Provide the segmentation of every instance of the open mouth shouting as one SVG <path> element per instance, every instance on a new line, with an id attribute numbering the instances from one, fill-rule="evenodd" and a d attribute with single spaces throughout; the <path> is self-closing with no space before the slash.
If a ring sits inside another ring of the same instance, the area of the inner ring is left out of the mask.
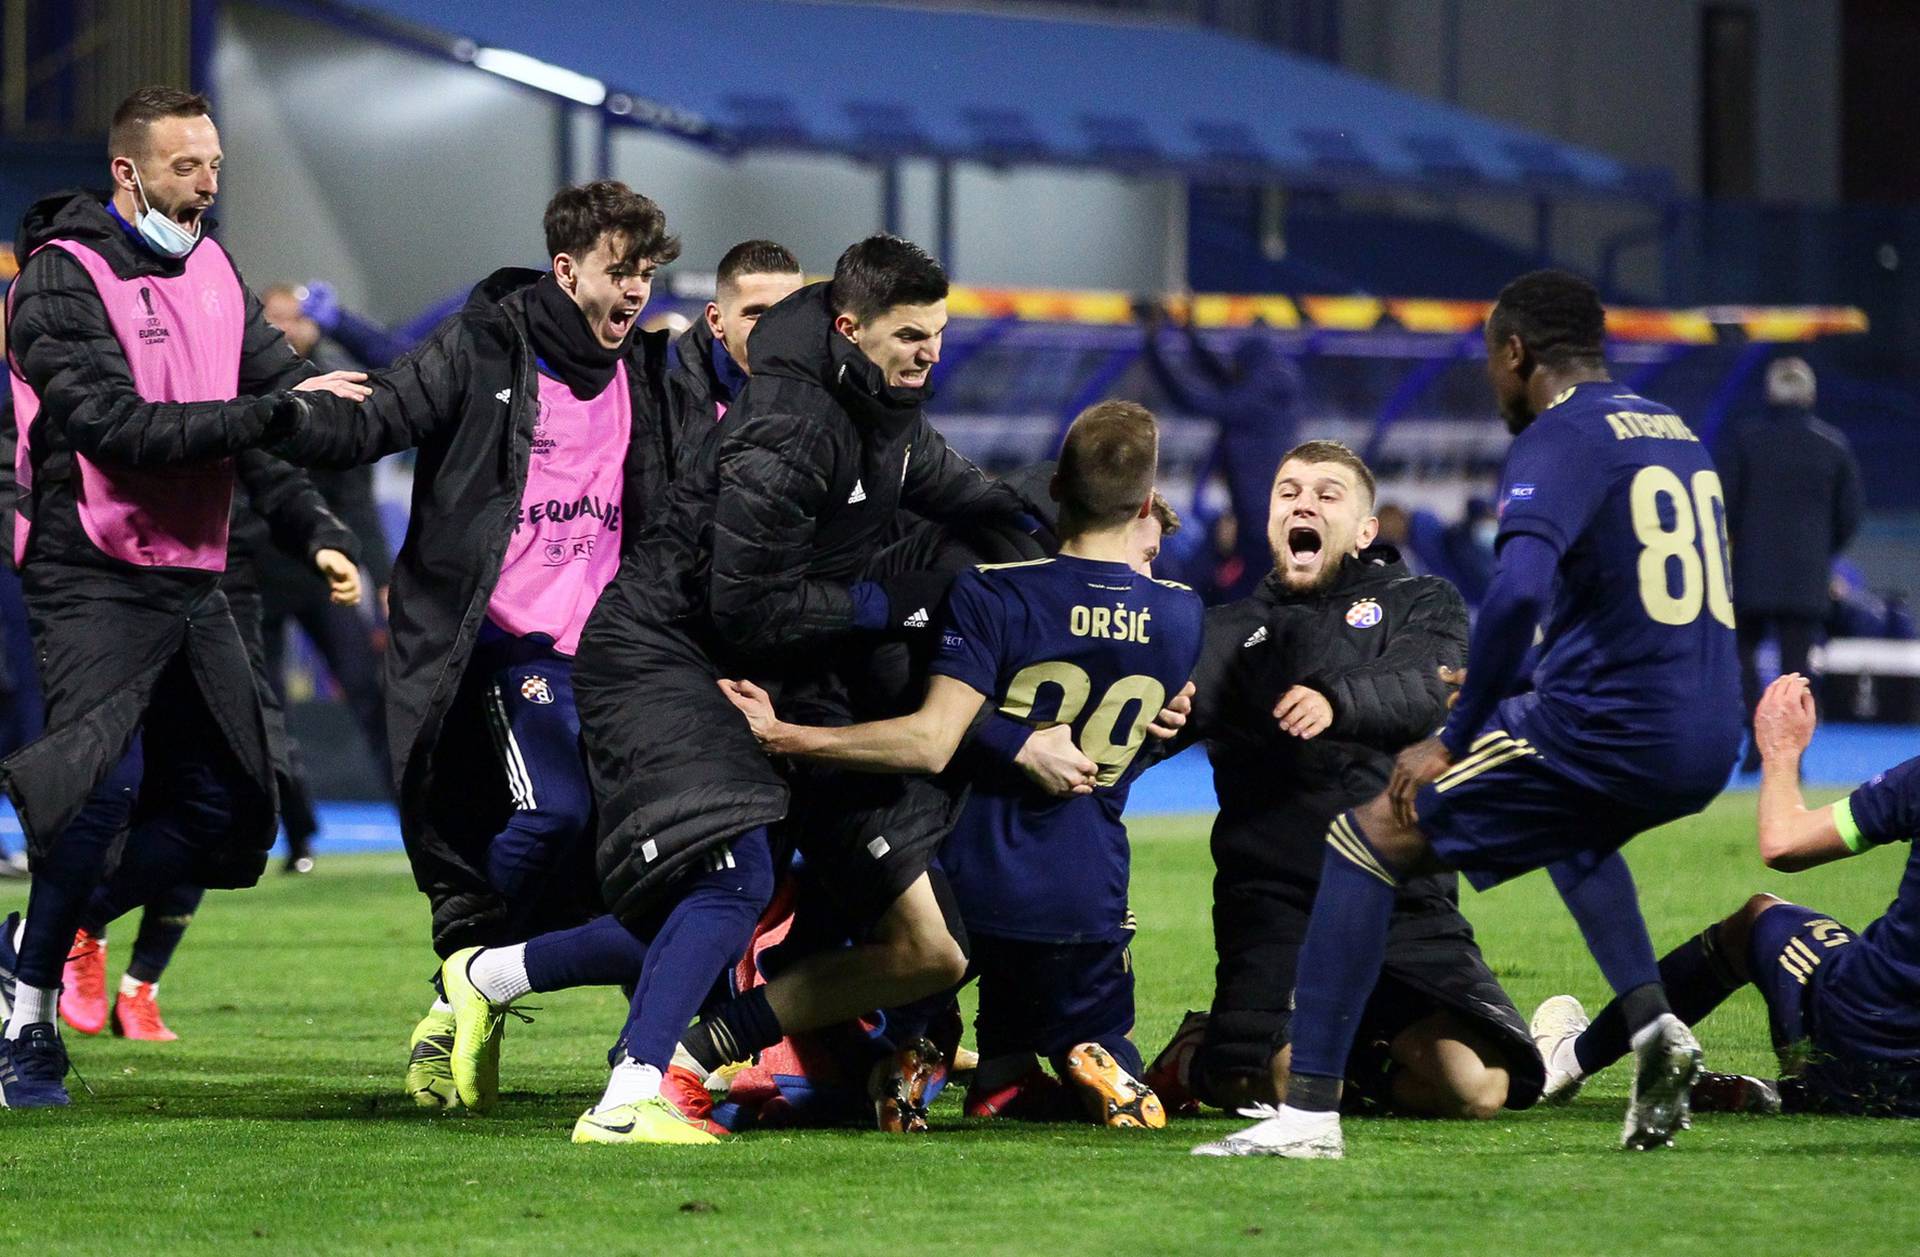
<path id="1" fill-rule="evenodd" d="M 640 311 L 640 306 L 615 306 L 609 311 L 604 321 L 604 331 L 602 339 L 609 344 L 618 344 L 625 338 L 631 329 Z"/>
<path id="2" fill-rule="evenodd" d="M 1318 571 L 1321 564 L 1324 547 L 1324 539 L 1320 530 L 1314 524 L 1296 523 L 1289 526 L 1286 535 L 1286 565 L 1289 571 L 1310 574 Z"/>

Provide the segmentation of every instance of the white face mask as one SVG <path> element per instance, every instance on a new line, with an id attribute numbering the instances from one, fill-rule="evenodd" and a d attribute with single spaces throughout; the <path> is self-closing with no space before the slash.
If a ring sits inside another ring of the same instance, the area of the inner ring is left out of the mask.
<path id="1" fill-rule="evenodd" d="M 136 215 L 135 227 L 143 240 L 156 252 L 163 256 L 176 259 L 184 257 L 192 251 L 199 239 L 198 225 L 191 233 L 170 217 L 161 215 L 154 210 L 144 191 L 136 165 L 130 162 L 137 188 L 145 208 Z"/>

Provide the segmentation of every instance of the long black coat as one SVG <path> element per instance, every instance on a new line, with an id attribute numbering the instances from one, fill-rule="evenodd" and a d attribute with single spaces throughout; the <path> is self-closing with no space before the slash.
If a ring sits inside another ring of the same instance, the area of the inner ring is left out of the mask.
<path id="1" fill-rule="evenodd" d="M 1803 411 L 1774 410 L 1738 422 L 1722 439 L 1714 457 L 1723 482 L 1734 581 L 1733 598 L 1737 610 L 1746 614 L 1798 616 L 1824 620 L 1830 608 L 1829 578 L 1832 560 L 1857 533 L 1864 508 L 1859 468 L 1843 433 Z"/>
<path id="2" fill-rule="evenodd" d="M 477 287 L 463 310 L 391 368 L 372 376 L 373 397 L 359 405 L 326 395 L 300 394 L 306 410 L 275 442 L 274 450 L 298 465 L 334 467 L 370 462 L 403 448 L 418 448 L 410 526 L 396 559 L 389 599 L 390 648 L 387 657 L 387 719 L 403 834 L 418 884 L 432 901 L 435 945 L 443 955 L 468 945 L 502 941 L 507 909 L 484 876 L 484 844 L 510 817 L 512 804 L 503 778 L 473 769 L 496 761 L 479 712 L 481 684 L 466 668 L 519 516 L 531 454 L 538 396 L 537 367 L 525 320 L 528 290 L 541 273 L 517 268 L 499 271 Z M 622 494 L 622 547 L 627 548 L 665 498 L 675 454 L 665 416 L 666 334 L 634 333 L 625 352 L 633 419 Z"/>
<path id="3" fill-rule="evenodd" d="M 888 391 L 878 369 L 834 329 L 826 283 L 799 289 L 762 316 L 748 343 L 753 373 L 688 474 L 675 484 L 669 514 L 628 556 L 589 621 L 576 664 L 575 685 L 600 817 L 599 866 L 606 903 L 625 919 L 640 919 L 656 891 L 716 843 L 785 815 L 788 790 L 713 682 L 719 671 L 808 687 L 833 671 L 856 640 L 850 584 L 870 575 L 903 507 L 940 524 L 1014 523 L 1027 513 L 1021 496 L 953 451 L 920 413 L 918 399 Z"/>
<path id="4" fill-rule="evenodd" d="M 156 468 L 218 461 L 256 446 L 273 417 L 272 395 L 313 374 L 262 316 L 259 302 L 246 290 L 237 400 L 184 403 L 152 403 L 140 395 L 97 289 L 77 259 L 45 242 L 70 238 L 93 248 L 123 278 L 178 275 L 185 263 L 160 257 L 132 239 L 96 194 L 67 191 L 32 206 L 19 237 L 26 262 L 10 293 L 9 356 L 11 369 L 41 399 L 28 436 L 34 473 L 32 495 L 16 501 L 34 523 L 21 571 L 46 699 L 47 732 L 0 764 L 0 773 L 35 856 L 42 859 L 130 742 L 161 672 L 184 651 L 198 690 L 241 766 L 228 842 L 206 852 L 191 876 L 208 887 L 246 886 L 259 878 L 274 837 L 277 800 L 271 754 L 253 673 L 215 572 L 132 565 L 107 556 L 85 535 L 75 506 L 76 453 L 105 468 Z M 197 248 L 220 248 L 209 238 Z"/>

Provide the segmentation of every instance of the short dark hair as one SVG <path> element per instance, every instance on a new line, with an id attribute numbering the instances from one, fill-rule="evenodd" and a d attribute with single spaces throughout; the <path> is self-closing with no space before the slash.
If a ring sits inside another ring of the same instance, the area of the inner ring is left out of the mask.
<path id="1" fill-rule="evenodd" d="M 1377 499 L 1377 489 L 1374 475 L 1360 456 L 1344 443 L 1332 440 L 1317 439 L 1298 444 L 1281 459 L 1280 468 L 1292 461 L 1338 464 L 1352 471 L 1366 492 L 1369 510 Z M 1275 468 L 1275 483 L 1279 478 L 1279 468 Z"/>
<path id="2" fill-rule="evenodd" d="M 1602 361 L 1605 352 L 1605 312 L 1595 286 L 1578 276 L 1560 270 L 1538 270 L 1514 279 L 1500 293 L 1488 321 L 1489 338 L 1500 343 L 1515 335 L 1538 362 L 1555 367 L 1582 361 Z"/>
<path id="3" fill-rule="evenodd" d="M 592 252 L 602 237 L 609 234 L 626 239 L 626 250 L 620 261 L 633 266 L 644 260 L 668 264 L 680 255 L 680 241 L 667 231 L 665 214 L 656 203 L 617 180 L 600 180 L 560 190 L 549 202 L 542 219 L 549 258 L 564 253 L 578 259 Z"/>
<path id="4" fill-rule="evenodd" d="M 156 120 L 172 117 L 192 118 L 210 114 L 210 102 L 205 95 L 167 85 L 148 85 L 135 90 L 117 106 L 112 116 L 108 136 L 108 158 L 145 155 L 148 128 Z"/>
<path id="5" fill-rule="evenodd" d="M 802 274 L 800 263 L 791 251 L 774 241 L 763 239 L 755 239 L 736 244 L 721 259 L 716 272 L 716 288 L 733 284 L 740 276 L 754 274 Z"/>
<path id="6" fill-rule="evenodd" d="M 1064 440 L 1057 467 L 1060 499 L 1059 532 L 1064 536 L 1120 525 L 1135 517 L 1153 493 L 1157 466 L 1157 423 L 1151 412 L 1134 401 L 1112 400 L 1094 404 L 1074 419 Z"/>
<path id="7" fill-rule="evenodd" d="M 883 233 L 874 235 L 849 247 L 837 261 L 829 293 L 832 309 L 838 314 L 847 314 L 863 324 L 889 309 L 901 305 L 926 305 L 947 298 L 950 282 L 941 264 L 921 247 L 905 239 Z"/>

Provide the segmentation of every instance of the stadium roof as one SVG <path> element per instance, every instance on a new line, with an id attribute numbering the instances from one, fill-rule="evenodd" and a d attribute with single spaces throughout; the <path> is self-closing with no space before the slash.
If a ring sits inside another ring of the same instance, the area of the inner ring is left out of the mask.
<path id="1" fill-rule="evenodd" d="M 1006 164 L 1041 163 L 1325 186 L 1391 185 L 1657 200 L 1672 194 L 1671 177 L 1395 89 L 1325 64 L 1199 28 L 792 0 L 440 0 L 330 0 L 317 10 L 374 35 L 461 60 L 644 125 L 727 151 L 758 149 L 830 151 L 869 159 L 919 156 Z"/>

